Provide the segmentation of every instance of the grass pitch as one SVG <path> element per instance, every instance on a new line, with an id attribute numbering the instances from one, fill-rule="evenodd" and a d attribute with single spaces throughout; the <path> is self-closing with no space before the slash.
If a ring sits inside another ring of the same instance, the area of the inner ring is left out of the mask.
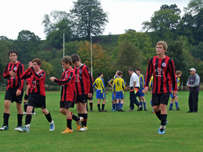
<path id="1" fill-rule="evenodd" d="M 28 151 L 32 152 L 41 151 L 45 152 L 47 151 L 56 152 L 65 151 L 78 152 L 83 151 L 94 152 L 113 151 L 120 152 L 118 151 L 160 152 L 167 151 L 180 152 L 203 151 L 203 133 L 202 129 L 203 123 L 202 119 L 203 111 L 203 107 L 201 102 L 203 97 L 202 92 L 200 92 L 199 99 L 199 109 L 198 113 L 186 113 L 188 110 L 188 92 L 179 92 L 179 103 L 180 111 L 168 111 L 168 123 L 165 135 L 158 135 L 157 132 L 160 123 L 155 115 L 151 111 L 152 109 L 150 103 L 150 95 L 146 96 L 148 112 L 143 111 L 141 112 L 136 111 L 130 112 L 110 112 L 111 109 L 111 93 L 109 92 L 107 96 L 107 101 L 105 109 L 109 111 L 109 112 L 98 112 L 97 107 L 97 99 L 94 98 L 93 105 L 93 112 L 88 113 L 88 132 L 77 132 L 75 122 L 72 123 L 74 133 L 70 134 L 60 134 L 61 131 L 65 130 L 66 124 L 65 116 L 59 113 L 59 108 L 60 92 L 47 92 L 47 108 L 51 113 L 53 120 L 55 121 L 56 127 L 55 131 L 49 133 L 49 125 L 44 115 L 42 114 L 41 109 L 36 109 L 36 115 L 32 117 L 31 127 L 29 133 L 20 133 L 14 130 L 17 124 L 17 112 L 15 103 L 11 105 L 11 113 L 9 121 L 9 130 L 0 132 L 0 149 L 2 152 L 11 151 L 21 152 Z M 5 92 L 0 92 L 0 125 L 3 125 L 3 112 L 4 96 Z M 123 108 L 127 110 L 129 106 L 129 92 L 125 92 L 125 99 Z M 74 114 L 78 114 L 75 108 L 71 110 Z M 25 119 L 23 117 L 23 125 Z M 175 103 L 173 108 L 175 109 Z"/>

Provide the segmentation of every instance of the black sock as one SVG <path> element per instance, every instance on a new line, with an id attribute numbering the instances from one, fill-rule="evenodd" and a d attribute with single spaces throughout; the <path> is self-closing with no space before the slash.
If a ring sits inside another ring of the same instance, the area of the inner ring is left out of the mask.
<path id="1" fill-rule="evenodd" d="M 52 122 L 52 118 L 50 113 L 49 112 L 46 116 L 45 114 L 47 120 L 49 120 L 47 121 L 51 123 Z"/>
<path id="2" fill-rule="evenodd" d="M 90 103 L 90 110 L 92 110 L 93 104 L 94 103 Z"/>
<path id="3" fill-rule="evenodd" d="M 161 120 L 161 116 L 159 115 L 161 115 L 161 111 L 160 110 L 157 112 L 155 112 L 157 117 L 158 117 L 159 120 Z"/>
<path id="4" fill-rule="evenodd" d="M 75 115 L 71 113 L 72 115 L 72 119 L 76 121 L 79 121 L 81 119 Z"/>
<path id="5" fill-rule="evenodd" d="M 105 104 L 102 104 L 102 110 L 104 110 Z"/>
<path id="6" fill-rule="evenodd" d="M 17 114 L 18 124 L 18 126 L 22 126 L 22 122 L 23 114 Z"/>
<path id="7" fill-rule="evenodd" d="M 100 110 L 100 104 L 97 104 L 98 108 L 99 112 Z"/>
<path id="8" fill-rule="evenodd" d="M 78 112 L 78 117 L 83 117 L 83 115 L 79 113 Z"/>
<path id="9" fill-rule="evenodd" d="M 32 115 L 31 114 L 27 114 L 26 117 L 25 125 L 27 125 L 31 123 Z"/>
<path id="10" fill-rule="evenodd" d="M 167 114 L 162 114 L 160 115 L 161 119 L 161 125 L 165 126 L 167 117 Z"/>
<path id="11" fill-rule="evenodd" d="M 72 118 L 67 118 L 67 127 L 70 129 L 72 129 Z"/>
<path id="12" fill-rule="evenodd" d="M 82 122 L 82 126 L 85 126 L 86 128 L 87 124 L 87 113 L 85 114 L 83 114 L 84 121 Z"/>
<path id="13" fill-rule="evenodd" d="M 8 126 L 8 122 L 10 114 L 6 113 L 4 113 L 4 118 L 3 116 L 4 120 L 4 125 L 7 126 Z"/>
<path id="14" fill-rule="evenodd" d="M 34 106 L 32 112 L 32 113 L 36 112 L 34 110 Z"/>
<path id="15" fill-rule="evenodd" d="M 24 103 L 24 112 L 28 111 L 27 110 L 27 104 L 29 103 L 25 102 Z"/>

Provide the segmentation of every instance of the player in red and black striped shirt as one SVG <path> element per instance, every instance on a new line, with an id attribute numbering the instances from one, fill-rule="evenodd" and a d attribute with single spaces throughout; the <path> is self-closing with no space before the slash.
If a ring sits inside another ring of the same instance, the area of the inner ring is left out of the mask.
<path id="1" fill-rule="evenodd" d="M 86 107 L 87 103 L 87 100 L 92 98 L 93 92 L 93 88 L 92 86 L 93 82 L 92 76 L 90 72 L 88 67 L 86 65 L 82 64 L 79 56 L 74 54 L 74 55 L 71 56 L 75 71 L 76 77 L 76 92 L 77 96 L 76 101 L 78 112 L 78 116 L 84 118 L 84 120 L 82 123 L 83 128 L 82 126 L 79 130 L 80 131 L 87 131 L 87 111 Z"/>
<path id="2" fill-rule="evenodd" d="M 161 121 L 161 125 L 158 131 L 158 134 L 165 134 L 165 129 L 166 129 L 165 125 L 167 124 L 167 106 L 169 97 L 171 90 L 172 85 L 173 87 L 174 92 L 173 93 L 175 97 L 177 93 L 177 85 L 175 73 L 175 69 L 173 60 L 169 57 L 165 55 L 165 53 L 167 49 L 167 43 L 163 41 L 158 41 L 156 47 L 157 56 L 155 56 L 149 60 L 148 67 L 146 74 L 146 77 L 145 88 L 142 92 L 147 92 L 151 76 L 153 75 L 154 79 L 153 82 L 152 101 L 153 110 L 155 111 L 157 116 Z"/>
<path id="3" fill-rule="evenodd" d="M 46 118 L 50 124 L 50 128 L 49 131 L 53 131 L 55 129 L 55 125 L 50 113 L 46 108 L 46 101 L 45 96 L 46 98 L 45 89 L 45 85 L 44 87 L 45 79 L 45 70 L 44 72 L 41 68 L 40 70 L 41 64 L 41 60 L 38 58 L 34 59 L 29 64 L 29 68 L 25 71 L 21 77 L 21 79 L 31 78 L 31 82 L 32 82 L 30 86 L 30 94 L 28 102 L 27 113 L 26 118 L 25 127 L 20 130 L 22 132 L 29 132 L 30 130 L 30 125 L 32 116 L 32 112 L 33 108 L 41 108 L 43 113 L 45 114 Z"/>
<path id="4" fill-rule="evenodd" d="M 22 103 L 23 90 L 24 80 L 21 80 L 20 78 L 24 71 L 24 66 L 21 62 L 17 61 L 18 53 L 17 51 L 13 50 L 8 54 L 11 61 L 12 62 L 8 63 L 3 73 L 3 77 L 6 79 L 8 79 L 8 83 L 7 90 L 5 96 L 4 109 L 4 113 L 3 117 L 4 119 L 4 123 L 0 130 L 7 130 L 9 129 L 8 124 L 8 122 L 10 114 L 10 107 L 11 101 L 13 104 L 14 100 L 16 102 L 17 110 L 18 124 L 15 130 L 19 130 L 22 126 L 22 123 L 23 111 L 21 103 Z"/>
<path id="5" fill-rule="evenodd" d="M 67 56 L 66 56 L 61 59 L 62 66 L 65 70 L 62 74 L 61 79 L 58 79 L 54 77 L 51 77 L 50 80 L 56 82 L 57 84 L 62 86 L 61 95 L 60 108 L 60 112 L 65 115 L 66 115 L 67 122 L 67 126 L 65 131 L 61 132 L 62 133 L 71 133 L 73 132 L 72 127 L 72 119 L 79 123 L 84 119 L 81 117 L 76 117 L 70 110 L 71 107 L 74 107 L 74 104 L 76 96 L 75 80 L 76 78 L 74 69 L 70 66 L 72 65 L 72 61 L 71 57 Z"/>

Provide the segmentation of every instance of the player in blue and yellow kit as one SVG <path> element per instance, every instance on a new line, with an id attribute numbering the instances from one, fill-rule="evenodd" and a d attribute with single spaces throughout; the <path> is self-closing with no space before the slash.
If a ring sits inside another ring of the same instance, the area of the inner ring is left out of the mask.
<path id="1" fill-rule="evenodd" d="M 98 105 L 97 103 L 98 107 L 98 111 L 101 112 L 107 112 L 107 110 L 104 110 L 106 99 L 106 95 L 107 93 L 105 85 L 103 78 L 103 74 L 104 73 L 100 72 L 98 73 L 98 77 L 93 84 L 93 86 L 96 90 L 96 97 L 98 100 Z M 102 106 L 102 111 L 100 108 L 100 103 L 101 99 L 103 99 Z"/>
<path id="2" fill-rule="evenodd" d="M 145 98 L 145 94 L 143 93 L 142 92 L 143 88 L 144 90 L 144 86 L 145 82 L 143 74 L 141 74 L 141 69 L 139 68 L 136 69 L 136 74 L 139 76 L 140 88 L 137 94 L 137 95 L 139 98 L 140 103 L 141 107 L 142 108 L 138 111 L 142 111 L 143 109 L 143 104 L 144 106 L 144 110 L 147 111 Z"/>
<path id="3" fill-rule="evenodd" d="M 116 109 L 119 111 L 124 111 L 122 108 L 124 100 L 124 95 L 125 83 L 123 78 L 122 77 L 122 73 L 123 75 L 122 71 L 118 71 L 117 76 L 113 82 L 113 93 L 115 94 L 116 102 Z M 120 103 L 118 102 L 121 101 Z"/>
<path id="4" fill-rule="evenodd" d="M 178 98 L 177 94 L 175 98 L 173 95 L 173 88 L 171 91 L 171 101 L 170 105 L 169 110 L 175 110 L 171 107 L 173 107 L 173 103 L 175 99 L 176 109 L 176 110 L 180 110 L 180 108 L 178 106 Z M 176 79 L 178 88 L 179 90 L 180 82 L 180 78 L 182 74 L 182 72 L 180 71 L 176 71 Z"/>
<path id="5" fill-rule="evenodd" d="M 116 107 L 116 102 L 115 97 L 113 91 L 112 94 L 112 109 L 111 110 L 112 112 L 115 111 Z M 117 79 L 117 72 L 119 71 L 116 71 L 115 76 L 113 78 L 108 81 L 108 84 L 112 87 L 113 86 L 113 82 L 115 79 L 116 77 Z"/>

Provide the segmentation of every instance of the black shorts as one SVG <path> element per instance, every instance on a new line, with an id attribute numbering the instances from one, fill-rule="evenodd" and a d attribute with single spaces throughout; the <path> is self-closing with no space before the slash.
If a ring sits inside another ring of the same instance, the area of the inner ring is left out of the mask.
<path id="1" fill-rule="evenodd" d="M 170 93 L 164 93 L 160 94 L 152 94 L 152 106 L 157 106 L 161 104 L 163 104 L 168 105 L 168 101 L 169 99 Z"/>
<path id="2" fill-rule="evenodd" d="M 13 104 L 14 101 L 18 103 L 22 103 L 23 91 L 22 89 L 21 95 L 17 96 L 16 95 L 17 88 L 9 88 L 6 92 L 5 96 L 5 100 L 10 100 Z"/>
<path id="3" fill-rule="evenodd" d="M 25 94 L 24 96 L 24 100 L 28 100 L 29 96 L 30 95 Z"/>
<path id="4" fill-rule="evenodd" d="M 76 99 L 76 103 L 82 102 L 80 103 L 87 103 L 88 98 L 87 95 L 77 95 Z"/>
<path id="5" fill-rule="evenodd" d="M 46 101 L 45 96 L 43 96 L 39 94 L 36 94 L 32 93 L 29 95 L 28 106 L 32 106 L 38 108 L 45 109 L 46 107 Z"/>
<path id="6" fill-rule="evenodd" d="M 68 101 L 60 101 L 60 108 L 63 108 L 67 109 L 72 107 L 73 109 L 74 107 L 74 102 Z"/>

